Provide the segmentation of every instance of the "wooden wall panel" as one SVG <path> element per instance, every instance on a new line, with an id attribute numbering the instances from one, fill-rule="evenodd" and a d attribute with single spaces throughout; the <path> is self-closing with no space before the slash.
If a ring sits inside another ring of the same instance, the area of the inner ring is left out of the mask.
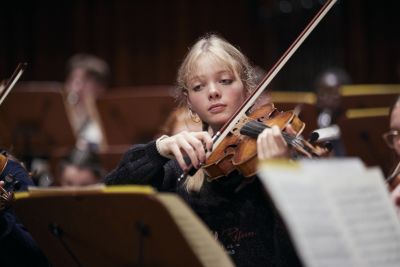
<path id="1" fill-rule="evenodd" d="M 217 32 L 241 48 L 253 63 L 268 70 L 298 34 L 323 1 L 237 0 L 232 1 L 214 0 L 191 1 L 179 0 L 162 1 L 128 0 L 71 0 L 57 1 L 44 0 L 40 1 L 7 1 L 0 10 L 0 28 L 2 35 L 0 46 L 0 77 L 8 76 L 18 61 L 27 61 L 29 66 L 23 80 L 64 80 L 64 64 L 70 56 L 78 52 L 94 53 L 108 61 L 112 70 L 112 86 L 120 86 L 154 84 L 174 84 L 177 68 L 188 47 L 200 36 L 207 32 Z M 397 15 L 400 5 L 398 1 L 383 1 L 361 0 L 339 1 L 337 6 L 327 16 L 284 69 L 272 86 L 278 90 L 312 90 L 314 77 L 323 69 L 332 66 L 338 66 L 346 69 L 355 83 L 398 83 L 400 78 L 396 71 L 399 61 L 400 38 Z M 289 14 L 282 11 L 283 2 L 292 4 Z"/>

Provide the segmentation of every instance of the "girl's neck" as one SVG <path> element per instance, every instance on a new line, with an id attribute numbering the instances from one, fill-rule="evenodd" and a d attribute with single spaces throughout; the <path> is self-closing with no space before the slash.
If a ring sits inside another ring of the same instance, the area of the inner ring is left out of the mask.
<path id="1" fill-rule="evenodd" d="M 209 126 L 208 129 L 208 133 L 212 136 L 220 130 L 222 126 L 220 127 L 215 127 Z"/>

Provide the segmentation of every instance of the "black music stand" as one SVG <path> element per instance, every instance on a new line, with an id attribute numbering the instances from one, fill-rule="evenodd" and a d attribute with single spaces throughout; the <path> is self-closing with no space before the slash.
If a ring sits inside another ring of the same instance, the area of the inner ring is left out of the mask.
<path id="1" fill-rule="evenodd" d="M 56 151 L 69 151 L 75 144 L 75 137 L 65 107 L 60 83 L 46 82 L 26 82 L 18 85 L 13 92 L 11 92 L 0 108 L 0 146 L 12 150 L 17 156 L 32 157 L 39 156 L 37 157 L 47 156 Z"/>
<path id="2" fill-rule="evenodd" d="M 392 164 L 392 153 L 385 143 L 381 135 L 389 129 L 389 118 L 388 114 L 384 114 L 388 112 L 388 107 L 385 111 L 373 112 L 371 113 L 372 109 L 362 109 L 348 110 L 346 115 L 340 119 L 339 118 L 338 124 L 341 130 L 342 138 L 346 152 L 346 156 L 360 157 L 367 166 L 380 166 L 385 173 L 388 173 Z M 355 116 L 348 115 L 356 111 L 359 114 Z"/>
<path id="3" fill-rule="evenodd" d="M 148 88 L 148 92 L 143 90 L 133 91 L 126 90 L 116 91 L 112 91 L 97 100 L 97 106 L 101 123 L 105 134 L 106 145 L 124 145 L 151 141 L 157 134 L 170 113 L 176 106 L 174 98 L 168 94 L 167 88 L 163 94 L 152 93 L 151 88 Z"/>
<path id="4" fill-rule="evenodd" d="M 17 215 L 29 230 L 52 264 L 57 267 L 68 266 L 94 266 L 98 267 L 115 266 L 189 266 L 193 267 L 208 266 L 233 266 L 232 262 L 219 244 L 215 240 L 209 231 L 191 210 L 176 195 L 152 193 L 150 187 L 126 186 L 100 189 L 96 188 L 88 190 L 84 188 L 70 189 L 47 189 L 41 192 L 17 193 L 16 197 L 15 210 Z"/>

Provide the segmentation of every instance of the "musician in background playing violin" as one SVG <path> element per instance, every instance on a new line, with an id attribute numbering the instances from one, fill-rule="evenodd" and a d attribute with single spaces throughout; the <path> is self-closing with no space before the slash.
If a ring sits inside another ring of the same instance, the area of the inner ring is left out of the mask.
<path id="1" fill-rule="evenodd" d="M 207 35 L 196 42 L 186 56 L 178 71 L 177 80 L 179 95 L 178 99 L 191 113 L 196 114 L 201 119 L 203 131 L 199 132 L 184 131 L 171 136 L 163 136 L 147 144 L 135 145 L 126 153 L 117 168 L 107 175 L 105 180 L 106 184 L 148 184 L 156 187 L 159 191 L 176 192 L 186 201 L 207 225 L 222 244 L 237 266 L 296 266 L 300 264 L 281 222 L 271 203 L 267 199 L 264 191 L 257 177 L 253 177 L 243 184 L 244 178 L 237 170 L 213 182 L 207 181 L 207 175 L 200 169 L 213 145 L 212 137 L 232 116 L 256 85 L 254 72 L 246 57 L 235 47 L 217 35 Z M 265 159 L 289 156 L 289 149 L 278 127 L 265 129 L 257 138 L 258 159 Z M 184 158 L 190 159 L 191 165 L 201 170 L 183 181 L 177 181 L 181 174 L 189 169 L 190 165 Z"/>
<path id="2" fill-rule="evenodd" d="M 33 183 L 28 173 L 22 165 L 14 158 L 4 150 L 0 149 L 0 188 L 1 192 L 0 209 L 0 266 L 8 267 L 19 266 L 30 266 L 35 267 L 50 266 L 46 258 L 30 234 L 18 220 L 9 204 L 10 204 L 11 191 L 16 190 L 27 190 L 27 186 L 33 186 Z"/>

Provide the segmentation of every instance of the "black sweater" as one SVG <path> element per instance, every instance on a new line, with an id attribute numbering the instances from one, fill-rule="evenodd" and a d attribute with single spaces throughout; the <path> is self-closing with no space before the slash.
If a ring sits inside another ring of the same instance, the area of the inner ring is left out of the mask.
<path id="1" fill-rule="evenodd" d="M 110 185 L 115 184 L 143 184 L 152 185 L 160 191 L 169 192 L 175 192 L 183 198 L 206 224 L 215 236 L 222 244 L 237 266 L 299 266 L 299 261 L 292 247 L 282 223 L 264 192 L 260 183 L 257 178 L 236 193 L 236 189 L 243 179 L 239 174 L 235 172 L 228 176 L 213 182 L 205 182 L 199 193 L 188 193 L 182 183 L 177 183 L 177 178 L 181 175 L 182 171 L 176 161 L 164 158 L 156 150 L 155 141 L 145 145 L 136 145 L 125 154 L 118 167 L 106 176 L 105 183 Z"/>

